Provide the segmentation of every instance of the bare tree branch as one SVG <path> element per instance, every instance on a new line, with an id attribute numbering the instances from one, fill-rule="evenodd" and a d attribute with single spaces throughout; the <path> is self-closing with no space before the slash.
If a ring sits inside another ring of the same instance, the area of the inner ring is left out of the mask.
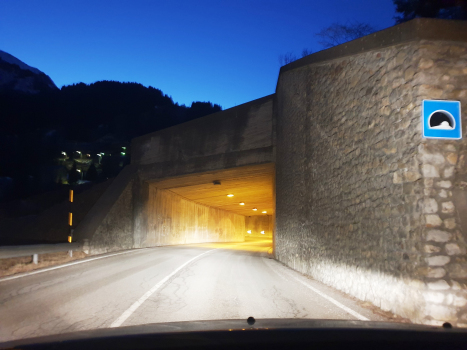
<path id="1" fill-rule="evenodd" d="M 368 24 L 359 22 L 355 22 L 350 24 L 344 24 L 334 23 L 330 26 L 322 30 L 315 35 L 321 39 L 318 43 L 325 48 L 329 48 L 361 37 L 372 33 L 376 31 L 374 27 Z"/>

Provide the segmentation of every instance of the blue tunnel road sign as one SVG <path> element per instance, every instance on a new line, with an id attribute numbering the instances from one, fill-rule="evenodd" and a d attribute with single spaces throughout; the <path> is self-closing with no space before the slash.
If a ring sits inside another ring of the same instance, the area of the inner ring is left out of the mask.
<path id="1" fill-rule="evenodd" d="M 459 101 L 431 100 L 423 100 L 422 105 L 422 134 L 424 138 L 449 139 L 462 139 L 461 113 L 461 106 Z"/>

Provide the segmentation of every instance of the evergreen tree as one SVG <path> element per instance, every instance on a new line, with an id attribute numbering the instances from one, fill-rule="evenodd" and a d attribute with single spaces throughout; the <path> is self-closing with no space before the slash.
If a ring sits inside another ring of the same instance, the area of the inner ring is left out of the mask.
<path id="1" fill-rule="evenodd" d="M 86 173 L 86 178 L 87 180 L 95 182 L 96 181 L 98 177 L 98 173 L 96 168 L 94 164 L 95 163 L 92 163 L 89 168 L 87 172 Z"/>
<path id="2" fill-rule="evenodd" d="M 467 1 L 463 0 L 393 0 L 393 2 L 396 7 L 396 12 L 402 15 L 395 17 L 397 23 L 401 23 L 416 18 L 440 18 L 444 19 L 467 20 Z"/>
<path id="3" fill-rule="evenodd" d="M 72 185 L 76 183 L 79 179 L 80 178 L 77 170 L 77 166 L 76 162 L 73 162 L 73 165 L 71 169 L 68 174 L 68 181 L 70 185 Z"/>

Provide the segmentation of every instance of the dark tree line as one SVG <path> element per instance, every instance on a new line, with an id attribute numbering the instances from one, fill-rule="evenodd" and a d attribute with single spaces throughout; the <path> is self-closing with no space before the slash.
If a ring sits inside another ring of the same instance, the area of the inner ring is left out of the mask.
<path id="1" fill-rule="evenodd" d="M 76 144 L 91 150 L 100 151 L 128 144 L 132 138 L 213 113 L 220 111 L 221 106 L 207 102 L 194 102 L 189 106 L 175 104 L 170 96 L 163 94 L 161 90 L 135 83 L 124 83 L 112 81 L 101 81 L 89 85 L 81 83 L 63 87 L 59 90 L 45 89 L 36 94 L 28 94 L 9 89 L 0 90 L 0 167 L 0 200 L 23 197 L 49 189 L 52 184 L 43 184 L 44 172 L 56 165 L 56 160 L 67 145 Z M 114 176 L 120 168 L 112 163 L 102 167 L 105 171 L 107 177 Z M 91 178 L 96 177 L 95 168 L 86 177 Z M 12 182 L 15 189 L 11 192 Z M 9 194 L 5 197 L 6 190 Z M 110 161 L 106 159 L 102 163 Z"/>
<path id="2" fill-rule="evenodd" d="M 12 134 L 22 134 L 33 131 L 39 128 L 57 130 L 65 139 L 83 142 L 94 142 L 106 135 L 110 134 L 122 141 L 127 141 L 134 137 L 170 126 L 221 110 L 221 106 L 206 102 L 195 102 L 189 107 L 174 103 L 171 97 L 163 94 L 161 90 L 135 83 L 123 83 L 112 81 L 101 81 L 89 85 L 82 83 L 62 87 L 60 91 L 50 91 L 32 95 L 10 91 L 0 92 L 0 122 L 5 133 Z"/>

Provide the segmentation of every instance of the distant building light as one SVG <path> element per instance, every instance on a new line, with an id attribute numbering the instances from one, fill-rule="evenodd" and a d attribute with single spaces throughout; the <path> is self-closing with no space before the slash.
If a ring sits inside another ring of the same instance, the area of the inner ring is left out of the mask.
<path id="1" fill-rule="evenodd" d="M 233 197 L 235 195 L 233 194 L 228 194 L 227 197 Z"/>
<path id="2" fill-rule="evenodd" d="M 248 230 L 247 233 L 251 234 L 251 230 Z"/>
<path id="3" fill-rule="evenodd" d="M 243 205 L 242 206 L 246 204 L 244 202 L 240 202 L 239 205 Z"/>
<path id="4" fill-rule="evenodd" d="M 267 211 L 262 211 L 262 213 L 267 213 Z"/>
<path id="5" fill-rule="evenodd" d="M 89 154 L 87 154 L 87 157 L 91 157 L 91 155 Z"/>
<path id="6" fill-rule="evenodd" d="M 79 169 L 75 170 L 78 172 L 81 172 L 81 170 Z"/>
<path id="7" fill-rule="evenodd" d="M 256 211 L 257 211 L 257 208 L 254 208 L 251 210 Z"/>
<path id="8" fill-rule="evenodd" d="M 265 231 L 261 231 L 261 234 L 265 234 Z"/>

